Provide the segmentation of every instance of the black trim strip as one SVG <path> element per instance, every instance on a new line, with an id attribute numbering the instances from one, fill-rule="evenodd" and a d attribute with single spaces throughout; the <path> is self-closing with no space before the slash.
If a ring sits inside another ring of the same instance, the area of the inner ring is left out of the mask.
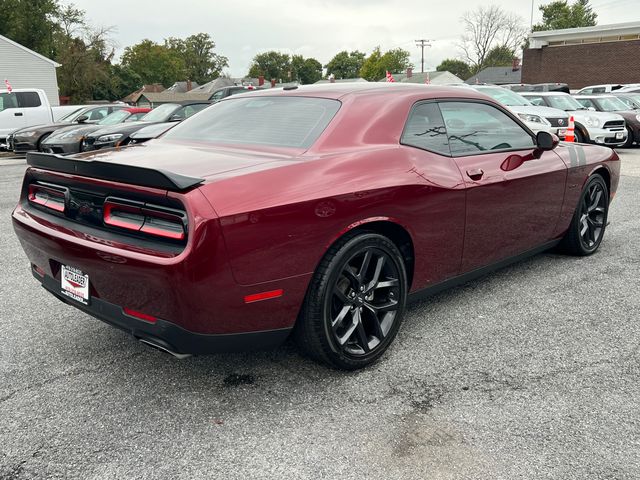
<path id="1" fill-rule="evenodd" d="M 484 267 L 481 267 L 471 271 L 446 280 L 409 294 L 408 301 L 413 302 L 435 295 L 443 291 L 472 281 L 485 276 L 490 273 L 526 259 L 550 249 L 558 245 L 561 240 L 553 240 L 533 249 L 509 258 L 505 259 Z"/>
<path id="2" fill-rule="evenodd" d="M 154 323 L 150 323 L 125 315 L 121 307 L 96 297 L 90 298 L 90 305 L 85 305 L 70 299 L 61 294 L 60 282 L 48 275 L 42 278 L 32 270 L 32 274 L 42 285 L 47 291 L 63 302 L 80 310 L 110 325 L 126 332 L 138 339 L 143 339 L 177 354 L 197 354 L 220 353 L 261 350 L 269 350 L 277 347 L 283 343 L 291 333 L 292 328 L 285 328 L 241 333 L 225 334 L 204 334 L 189 331 L 175 324 L 165 320 L 159 319 Z"/>
<path id="3" fill-rule="evenodd" d="M 54 154 L 38 152 L 28 152 L 27 157 L 27 162 L 31 167 L 41 168 L 58 172 L 132 184 L 146 187 L 159 188 L 167 190 L 178 191 L 186 190 L 202 183 L 204 179 L 185 176 L 163 170 L 124 164 L 94 160 L 87 160 Z"/>

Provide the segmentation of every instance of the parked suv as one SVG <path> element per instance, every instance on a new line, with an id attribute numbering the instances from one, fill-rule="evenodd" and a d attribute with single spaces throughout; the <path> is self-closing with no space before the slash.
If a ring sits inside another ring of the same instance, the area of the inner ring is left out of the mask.
<path id="1" fill-rule="evenodd" d="M 624 147 L 631 147 L 634 142 L 640 142 L 640 112 L 631 109 L 623 101 L 612 95 L 584 95 L 573 97 L 584 106 L 588 108 L 592 108 L 599 112 L 614 112 L 622 116 L 625 120 L 627 132 L 627 141 Z"/>
<path id="2" fill-rule="evenodd" d="M 561 138 L 565 137 L 569 119 L 567 113 L 561 110 L 544 106 L 535 106 L 524 97 L 510 90 L 497 86 L 479 86 L 472 86 L 472 88 L 491 97 L 511 110 L 535 133 L 539 131 L 546 131 L 557 135 Z"/>
<path id="3" fill-rule="evenodd" d="M 560 92 L 522 92 L 522 95 L 535 105 L 546 106 L 561 109 L 575 118 L 575 137 L 577 142 L 584 143 L 592 143 L 615 147 L 623 146 L 627 140 L 627 132 L 624 118 L 617 113 L 599 112 L 590 110 L 568 94 Z"/>

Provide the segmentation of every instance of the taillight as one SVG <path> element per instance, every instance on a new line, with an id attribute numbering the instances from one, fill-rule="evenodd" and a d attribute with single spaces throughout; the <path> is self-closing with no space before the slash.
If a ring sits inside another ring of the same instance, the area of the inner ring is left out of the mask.
<path id="1" fill-rule="evenodd" d="M 173 240 L 184 240 L 186 233 L 185 228 L 186 222 L 185 213 L 178 211 L 158 206 L 111 198 L 107 198 L 103 206 L 103 220 L 106 225 L 147 234 Z"/>
<path id="2" fill-rule="evenodd" d="M 64 212 L 66 203 L 67 190 L 63 188 L 54 188 L 54 187 L 37 184 L 29 184 L 28 201 L 33 204 L 48 208 L 58 212 Z"/>

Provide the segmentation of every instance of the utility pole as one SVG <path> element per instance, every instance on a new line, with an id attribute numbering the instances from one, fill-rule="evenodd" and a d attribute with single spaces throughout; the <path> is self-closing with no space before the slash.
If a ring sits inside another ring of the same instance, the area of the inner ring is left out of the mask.
<path id="1" fill-rule="evenodd" d="M 430 47 L 431 46 L 428 39 L 419 39 L 415 40 L 416 46 L 420 48 L 421 48 L 421 72 L 424 73 L 424 50 L 425 46 Z"/>

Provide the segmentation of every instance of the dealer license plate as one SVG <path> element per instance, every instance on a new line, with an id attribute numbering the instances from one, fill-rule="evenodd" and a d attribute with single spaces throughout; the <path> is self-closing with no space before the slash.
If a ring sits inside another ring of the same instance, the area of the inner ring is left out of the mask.
<path id="1" fill-rule="evenodd" d="M 624 137 L 624 132 L 618 132 L 617 134 L 616 132 L 615 138 L 618 139 L 623 139 Z"/>
<path id="2" fill-rule="evenodd" d="M 88 305 L 89 303 L 89 276 L 85 274 L 80 270 L 73 267 L 62 265 L 61 280 L 61 293 L 83 304 Z"/>

